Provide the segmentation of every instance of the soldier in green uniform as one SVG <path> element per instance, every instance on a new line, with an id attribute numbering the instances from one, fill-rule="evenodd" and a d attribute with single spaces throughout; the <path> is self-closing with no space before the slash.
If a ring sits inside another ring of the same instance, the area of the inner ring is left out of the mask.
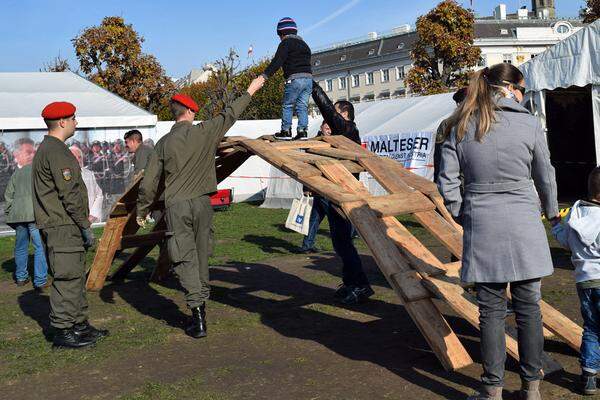
<path id="1" fill-rule="evenodd" d="M 40 145 L 34 158 L 32 166 L 33 202 L 36 225 L 40 229 L 47 254 L 50 268 L 54 278 L 50 291 L 50 324 L 56 331 L 53 341 L 54 347 L 80 348 L 93 344 L 100 338 L 107 335 L 108 331 L 95 328 L 88 323 L 88 308 L 85 289 L 85 250 L 93 245 L 94 238 L 90 228 L 87 191 L 82 178 L 79 164 L 64 142 L 74 134 L 77 123 L 75 116 L 76 106 L 66 102 L 55 102 L 46 106 L 41 114 L 48 128 L 48 133 Z"/>
<path id="2" fill-rule="evenodd" d="M 151 147 L 143 143 L 143 138 L 142 134 L 139 130 L 135 129 L 129 131 L 124 134 L 124 139 L 126 146 L 127 151 L 133 156 L 134 171 L 134 175 L 136 175 L 141 171 L 145 169 L 148 162 L 149 157 L 153 150 Z"/>
<path id="3" fill-rule="evenodd" d="M 225 134 L 250 103 L 251 96 L 264 85 L 264 78 L 259 77 L 251 82 L 246 93 L 237 99 L 220 114 L 213 119 L 192 125 L 199 106 L 190 97 L 179 94 L 172 97 L 170 107 L 176 121 L 170 132 L 158 141 L 146 167 L 143 180 L 140 186 L 137 204 L 137 221 L 142 227 L 155 199 L 160 178 L 164 175 L 165 187 L 165 199 L 167 227 L 170 235 L 167 241 L 168 252 L 175 271 L 185 292 L 187 305 L 192 311 L 191 321 L 186 328 L 186 333 L 195 338 L 206 337 L 205 301 L 209 298 L 209 282 L 208 257 L 213 212 L 209 195 L 217 190 L 215 159 L 217 147 Z"/>

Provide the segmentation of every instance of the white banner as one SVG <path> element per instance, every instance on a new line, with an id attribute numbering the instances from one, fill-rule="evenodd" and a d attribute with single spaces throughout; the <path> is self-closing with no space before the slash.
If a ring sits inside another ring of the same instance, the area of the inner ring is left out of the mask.
<path id="1" fill-rule="evenodd" d="M 363 147 L 379 155 L 391 158 L 398 162 L 402 163 L 404 167 L 414 173 L 432 180 L 434 171 L 433 164 L 435 141 L 433 132 L 411 132 L 409 133 L 404 133 L 376 135 L 366 136 L 362 137 Z"/>

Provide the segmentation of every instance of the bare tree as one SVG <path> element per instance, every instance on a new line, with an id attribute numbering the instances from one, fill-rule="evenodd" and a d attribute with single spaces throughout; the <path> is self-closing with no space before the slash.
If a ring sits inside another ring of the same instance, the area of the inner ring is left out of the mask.
<path id="1" fill-rule="evenodd" d="M 52 61 L 48 63 L 44 63 L 44 64 L 40 72 L 61 72 L 70 71 L 71 69 L 67 60 L 61 57 L 60 52 Z"/>

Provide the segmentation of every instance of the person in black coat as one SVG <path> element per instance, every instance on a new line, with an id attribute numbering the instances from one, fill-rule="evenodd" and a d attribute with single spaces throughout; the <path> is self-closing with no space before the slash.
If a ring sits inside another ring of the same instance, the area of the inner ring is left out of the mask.
<path id="1" fill-rule="evenodd" d="M 374 293 L 363 270 L 361 261 L 357 251 L 352 241 L 353 226 L 336 208 L 329 204 L 326 213 L 329 221 L 332 244 L 337 255 L 342 259 L 343 267 L 343 282 L 335 293 L 335 297 L 340 299 L 344 304 L 355 304 L 365 300 Z M 312 96 L 324 119 L 331 130 L 331 135 L 342 135 L 360 145 L 359 131 L 354 121 L 354 108 L 351 102 L 345 101 L 339 101 L 333 104 L 321 87 L 315 82 L 313 82 Z"/>

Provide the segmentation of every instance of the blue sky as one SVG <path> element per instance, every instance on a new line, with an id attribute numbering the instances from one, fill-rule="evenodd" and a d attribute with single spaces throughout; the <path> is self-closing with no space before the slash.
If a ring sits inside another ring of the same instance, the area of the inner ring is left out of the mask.
<path id="1" fill-rule="evenodd" d="M 402 24 L 414 24 L 416 18 L 436 5 L 438 0 L 239 0 L 220 1 L 195 0 L 94 0 L 1 0 L 0 15 L 0 72 L 36 71 L 59 54 L 70 61 L 72 66 L 78 66 L 70 40 L 86 27 L 99 24 L 104 16 L 117 15 L 124 17 L 145 38 L 144 51 L 156 56 L 171 77 L 182 77 L 192 68 L 201 66 L 226 54 L 228 48 L 233 47 L 242 55 L 242 61 L 246 63 L 246 51 L 253 44 L 255 58 L 272 55 L 277 45 L 275 26 L 278 19 L 287 15 L 295 18 L 306 41 L 314 48 L 364 35 L 371 31 L 385 31 Z M 478 15 L 490 15 L 494 7 L 501 2 L 507 4 L 510 13 L 520 5 L 532 6 L 530 0 L 473 0 L 473 5 Z M 556 0 L 559 15 L 563 17 L 576 17 L 584 0 Z M 458 0 L 464 5 L 469 5 L 469 0 Z"/>

